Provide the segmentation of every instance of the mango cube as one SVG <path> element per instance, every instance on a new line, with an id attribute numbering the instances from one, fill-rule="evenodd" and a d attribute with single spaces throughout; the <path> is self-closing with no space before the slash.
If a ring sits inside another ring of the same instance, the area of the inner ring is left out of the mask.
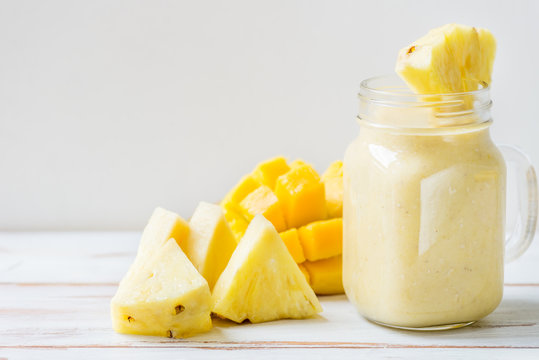
<path id="1" fill-rule="evenodd" d="M 310 165 L 298 165 L 279 177 L 276 182 L 275 193 L 281 204 L 286 222 L 289 227 L 299 227 L 313 221 L 326 218 L 325 190 L 324 186 L 315 170 Z"/>
<path id="2" fill-rule="evenodd" d="M 310 284 L 315 293 L 321 295 L 340 294 L 344 292 L 342 281 L 342 256 L 338 255 L 330 258 L 312 262 L 308 261 L 302 264 L 306 269 L 309 274 L 310 280 Z"/>
<path id="3" fill-rule="evenodd" d="M 242 238 L 249 224 L 249 223 L 244 217 L 241 213 L 240 206 L 230 202 L 223 206 L 223 210 L 225 218 L 235 238 L 237 244 L 241 238 Z"/>
<path id="4" fill-rule="evenodd" d="M 306 260 L 303 251 L 301 244 L 300 244 L 298 232 L 296 228 L 292 228 L 279 234 L 281 238 L 285 244 L 289 252 L 293 257 L 295 262 L 299 264 Z"/>
<path id="5" fill-rule="evenodd" d="M 228 203 L 232 202 L 233 203 L 238 204 L 250 193 L 262 184 L 257 180 L 255 178 L 252 174 L 248 174 L 240 179 L 240 180 L 233 189 L 229 191 L 229 192 L 222 201 L 220 205 L 224 206 Z"/>
<path id="6" fill-rule="evenodd" d="M 338 255 L 342 253 L 342 218 L 335 218 L 335 219 L 316 221 L 304 226 L 299 229 L 299 237 L 306 259 L 310 261 L 314 261 L 331 257 Z"/>
<path id="7" fill-rule="evenodd" d="M 310 283 L 310 276 L 307 270 L 304 265 L 300 264 L 298 264 L 298 266 L 301 271 L 305 277 L 308 283 Z"/>
<path id="8" fill-rule="evenodd" d="M 342 217 L 343 191 L 343 163 L 339 160 L 331 164 L 322 176 L 322 182 L 324 183 L 325 187 L 326 204 L 329 218 Z"/>
<path id="9" fill-rule="evenodd" d="M 260 183 L 267 186 L 271 189 L 274 189 L 277 178 L 281 175 L 289 171 L 289 167 L 284 157 L 276 157 L 260 163 L 257 166 L 253 172 L 252 177 Z"/>
<path id="10" fill-rule="evenodd" d="M 274 225 L 277 231 L 283 231 L 287 228 L 280 202 L 273 192 L 268 186 L 262 185 L 248 195 L 240 202 L 239 207 L 243 216 L 245 217 L 247 221 L 251 221 L 256 215 L 261 214 Z"/>
<path id="11" fill-rule="evenodd" d="M 218 205 L 202 202 L 200 202 L 191 218 L 189 223 L 191 231 L 187 240 L 182 244 L 182 248 L 189 259 L 202 276 L 207 280 L 210 291 L 226 266 L 236 246 L 236 241 L 223 214 L 222 208 Z"/>

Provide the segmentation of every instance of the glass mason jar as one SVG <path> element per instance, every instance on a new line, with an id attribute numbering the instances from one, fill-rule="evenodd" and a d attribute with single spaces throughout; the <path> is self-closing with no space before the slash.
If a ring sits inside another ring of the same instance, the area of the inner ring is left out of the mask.
<path id="1" fill-rule="evenodd" d="M 514 259 L 524 252 L 533 239 L 537 216 L 537 184 L 534 170 L 526 156 L 512 147 L 497 147 L 490 138 L 489 129 L 491 124 L 489 87 L 485 84 L 477 84 L 478 90 L 465 93 L 426 95 L 412 94 L 399 78 L 390 76 L 369 79 L 361 83 L 359 120 L 360 136 L 348 147 L 344 161 L 343 238 L 343 283 L 347 297 L 367 319 L 387 326 L 420 330 L 450 329 L 468 325 L 491 313 L 501 301 L 503 289 L 504 246 L 506 261 Z M 502 153 L 515 167 L 515 173 L 519 186 L 519 211 L 514 232 L 506 237 L 505 224 L 506 165 Z"/>

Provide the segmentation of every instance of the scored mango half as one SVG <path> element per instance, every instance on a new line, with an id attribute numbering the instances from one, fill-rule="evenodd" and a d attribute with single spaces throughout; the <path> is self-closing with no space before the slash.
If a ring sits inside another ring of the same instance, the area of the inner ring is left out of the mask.
<path id="1" fill-rule="evenodd" d="M 336 161 L 330 165 L 321 178 L 311 164 L 299 159 L 289 162 L 283 157 L 274 157 L 258 164 L 252 172 L 242 177 L 238 183 L 228 193 L 220 203 L 225 217 L 234 236 L 239 243 L 251 221 L 258 215 L 263 215 L 277 230 L 288 251 L 313 289 L 318 294 L 329 294 L 342 293 L 342 262 L 337 261 L 342 252 L 342 161 Z"/>

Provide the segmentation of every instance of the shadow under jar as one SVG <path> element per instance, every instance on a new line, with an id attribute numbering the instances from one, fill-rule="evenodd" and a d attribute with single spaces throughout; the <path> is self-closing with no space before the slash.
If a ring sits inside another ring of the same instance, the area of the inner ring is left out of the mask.
<path id="1" fill-rule="evenodd" d="M 343 282 L 347 297 L 367 319 L 388 326 L 418 330 L 437 330 L 455 328 L 471 324 L 492 312 L 502 300 L 503 285 L 506 166 L 500 150 L 492 141 L 489 134 L 491 101 L 487 84 L 477 82 L 477 90 L 465 93 L 425 95 L 412 94 L 396 76 L 374 78 L 363 81 L 360 93 L 360 135 L 348 148 L 344 159 L 343 248 Z M 517 153 L 525 171 L 517 175 L 526 180 L 523 191 L 527 191 L 528 200 L 521 204 L 520 219 L 527 225 L 519 228 L 510 238 L 518 238 L 508 251 L 514 259 L 525 250 L 533 238 L 537 213 L 537 188 L 534 172 L 525 155 Z"/>

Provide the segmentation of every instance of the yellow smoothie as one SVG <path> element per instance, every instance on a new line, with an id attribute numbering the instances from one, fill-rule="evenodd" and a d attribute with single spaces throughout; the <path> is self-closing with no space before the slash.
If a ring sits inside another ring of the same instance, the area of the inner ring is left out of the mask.
<path id="1" fill-rule="evenodd" d="M 501 300 L 503 288 L 503 261 L 505 202 L 505 165 L 500 153 L 491 140 L 488 129 L 490 122 L 416 132 L 377 127 L 375 122 L 362 120 L 360 135 L 348 148 L 344 159 L 343 250 L 343 284 L 348 297 L 366 318 L 394 326 L 417 328 L 468 322 L 478 320 L 493 311 Z"/>

